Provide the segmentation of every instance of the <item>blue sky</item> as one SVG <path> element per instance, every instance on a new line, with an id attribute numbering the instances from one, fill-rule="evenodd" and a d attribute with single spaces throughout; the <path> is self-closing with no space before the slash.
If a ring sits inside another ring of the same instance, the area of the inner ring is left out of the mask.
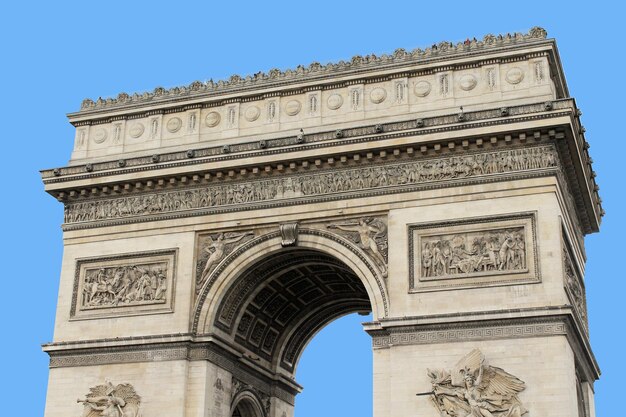
<path id="1" fill-rule="evenodd" d="M 600 233 L 586 237 L 588 259 L 586 276 L 592 345 L 604 374 L 596 384 L 596 403 L 598 416 L 622 413 L 621 386 L 625 369 L 622 351 L 623 311 L 626 278 L 622 264 L 625 230 L 621 140 L 625 140 L 619 123 L 624 119 L 623 30 L 625 12 L 620 2 L 563 2 L 531 1 L 507 2 L 371 2 L 367 1 L 261 2 L 112 2 L 8 2 L 0 14 L 2 137 L 3 161 L 0 166 L 5 187 L 2 200 L 4 271 L 2 286 L 5 295 L 0 305 L 3 341 L 0 345 L 0 382 L 4 400 L 2 415 L 42 416 L 48 375 L 47 356 L 40 349 L 40 344 L 51 340 L 62 252 L 62 206 L 44 192 L 37 170 L 66 164 L 72 148 L 73 131 L 64 114 L 78 109 L 83 98 L 115 96 L 120 92 L 152 91 L 156 86 L 172 87 L 198 80 L 227 78 L 231 74 L 250 74 L 275 67 L 284 69 L 316 61 L 324 63 L 371 53 L 382 54 L 400 48 L 426 47 L 443 39 L 455 42 L 489 33 L 525 32 L 534 25 L 545 27 L 558 44 L 571 95 L 576 98 L 585 125 L 607 213 Z M 324 329 L 306 350 L 297 376 L 306 389 L 298 401 L 297 416 L 371 416 L 371 342 L 358 323 L 364 318 L 349 316 Z"/>

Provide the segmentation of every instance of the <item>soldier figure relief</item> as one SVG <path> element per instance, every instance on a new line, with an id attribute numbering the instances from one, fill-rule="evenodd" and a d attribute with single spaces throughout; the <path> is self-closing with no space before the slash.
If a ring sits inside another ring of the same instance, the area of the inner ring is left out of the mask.
<path id="1" fill-rule="evenodd" d="M 454 369 L 450 372 L 443 370 L 428 370 L 428 374 L 431 379 L 432 391 L 416 395 L 430 395 L 433 405 L 438 409 L 440 417 L 521 417 L 528 414 L 517 395 L 525 390 L 525 383 L 518 378 L 500 368 L 488 365 L 484 356 L 478 349 L 474 349 L 457 363 Z"/>

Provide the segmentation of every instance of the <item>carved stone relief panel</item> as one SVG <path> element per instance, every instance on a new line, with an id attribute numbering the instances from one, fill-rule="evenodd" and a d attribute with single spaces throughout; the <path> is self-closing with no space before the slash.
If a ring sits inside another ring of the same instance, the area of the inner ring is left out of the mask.
<path id="1" fill-rule="evenodd" d="M 84 150 L 87 144 L 87 137 L 88 127 L 83 127 L 76 130 L 75 143 L 75 150 Z"/>
<path id="2" fill-rule="evenodd" d="M 108 417 L 112 416 L 135 417 L 140 417 L 140 410 L 141 398 L 137 393 L 131 384 L 120 384 L 114 385 L 110 382 L 90 388 L 90 391 L 83 400 L 79 399 L 76 401 L 84 406 L 82 417 Z"/>
<path id="3" fill-rule="evenodd" d="M 523 381 L 502 369 L 488 364 L 484 356 L 480 350 L 474 349 L 464 357 L 449 371 L 443 369 L 427 370 L 432 385 L 429 391 L 416 394 L 419 396 L 428 395 L 441 416 L 482 416 L 505 417 L 520 417 L 528 414 L 528 410 L 526 410 L 518 396 L 527 387 Z"/>
<path id="4" fill-rule="evenodd" d="M 73 300 L 71 310 L 71 318 L 78 319 L 164 312 L 171 312 L 173 308 L 173 297 L 176 255 L 176 250 L 167 250 L 129 254 L 98 258 L 81 259 L 77 261 Z"/>
<path id="5" fill-rule="evenodd" d="M 528 282 L 536 282 L 540 280 L 536 249 L 535 216 L 532 212 L 518 215 L 467 219 L 452 222 L 409 225 L 410 290 L 415 292 L 463 288 L 488 285 L 498 285 Z"/>
<path id="6" fill-rule="evenodd" d="M 585 289 L 581 274 L 573 259 L 571 250 L 566 238 L 564 237 L 562 241 L 562 253 L 564 277 L 564 287 L 568 297 L 575 311 L 583 326 L 583 330 L 588 333 L 588 322 L 586 300 Z"/>
<path id="7" fill-rule="evenodd" d="M 227 399 L 225 392 L 225 388 L 221 378 L 218 376 L 213 384 L 213 404 L 212 409 L 213 415 L 218 416 L 222 414 L 223 405 Z"/>
<path id="8" fill-rule="evenodd" d="M 242 232 L 230 232 L 208 233 L 198 235 L 196 249 L 196 276 L 195 281 L 196 287 L 196 294 L 198 293 L 210 275 L 220 262 L 238 246 L 254 238 L 254 232 L 250 231 Z"/>

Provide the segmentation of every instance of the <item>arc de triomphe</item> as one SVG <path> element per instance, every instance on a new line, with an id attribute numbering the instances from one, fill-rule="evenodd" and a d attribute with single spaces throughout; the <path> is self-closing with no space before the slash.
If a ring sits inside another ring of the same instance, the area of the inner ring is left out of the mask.
<path id="1" fill-rule="evenodd" d="M 350 312 L 373 313 L 363 329 L 372 336 L 374 416 L 593 416 L 593 384 L 600 374 L 588 340 L 584 280 L 584 235 L 598 231 L 602 210 L 578 109 L 569 94 L 555 41 L 538 27 L 528 33 L 486 37 L 379 56 L 359 56 L 334 64 L 309 66 L 168 89 L 85 102 L 68 120 L 77 128 L 69 166 L 41 171 L 46 191 L 64 204 L 64 252 L 54 338 L 44 349 L 51 357 L 46 417 L 86 416 L 291 417 L 300 387 L 294 377 L 299 357 L 310 339 L 329 322 Z"/>

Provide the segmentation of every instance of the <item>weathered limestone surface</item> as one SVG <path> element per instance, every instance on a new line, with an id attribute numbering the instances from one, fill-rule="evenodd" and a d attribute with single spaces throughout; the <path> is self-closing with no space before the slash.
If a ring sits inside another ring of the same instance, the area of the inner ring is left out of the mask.
<path id="1" fill-rule="evenodd" d="M 373 320 L 363 326 L 372 337 L 374 356 L 374 417 L 416 414 L 421 416 L 486 415 L 516 417 L 526 415 L 593 416 L 593 384 L 600 374 L 589 344 L 584 279 L 584 235 L 598 231 L 603 212 L 579 112 L 568 93 L 555 42 L 536 27 L 528 33 L 486 38 L 379 57 L 354 57 L 350 62 L 311 66 L 172 89 L 83 102 L 81 110 L 68 116 L 76 128 L 75 147 L 68 166 L 41 171 L 46 191 L 64 204 L 64 251 L 54 337 L 43 349 L 50 355 L 50 381 L 45 417 L 86 416 L 291 417 L 300 387 L 293 378 L 304 347 L 320 328 L 343 314 L 372 312 Z"/>

